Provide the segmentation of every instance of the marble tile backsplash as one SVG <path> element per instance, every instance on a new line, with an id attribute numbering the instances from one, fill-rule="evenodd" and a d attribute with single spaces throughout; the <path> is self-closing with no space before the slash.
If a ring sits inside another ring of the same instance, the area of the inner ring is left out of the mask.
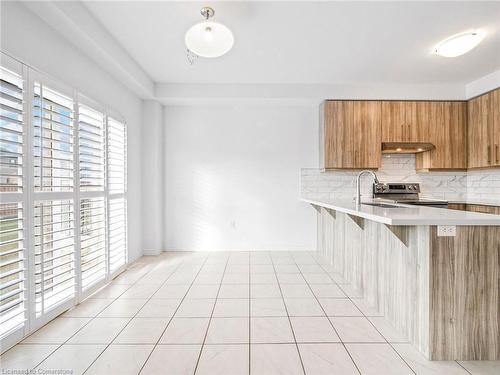
<path id="1" fill-rule="evenodd" d="M 500 170 L 490 170 L 459 172 L 432 172 L 416 173 L 415 155 L 408 154 L 406 155 L 383 155 L 382 165 L 377 174 L 381 182 L 416 182 L 421 184 L 421 197 L 450 200 L 484 200 L 490 202 L 500 202 Z M 317 199 L 351 199 L 355 196 L 357 172 L 333 171 L 323 172 L 319 169 L 311 168 L 302 168 L 301 173 L 301 195 L 306 198 Z M 363 196 L 368 197 L 372 195 L 372 180 L 370 176 L 362 177 L 361 191 Z"/>

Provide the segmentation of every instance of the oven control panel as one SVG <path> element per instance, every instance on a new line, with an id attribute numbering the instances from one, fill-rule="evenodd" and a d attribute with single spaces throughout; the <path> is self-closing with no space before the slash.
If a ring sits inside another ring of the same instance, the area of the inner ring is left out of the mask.
<path id="1" fill-rule="evenodd" d="M 375 183 L 373 187 L 375 195 L 376 194 L 416 194 L 420 193 L 420 187 L 419 183 Z"/>

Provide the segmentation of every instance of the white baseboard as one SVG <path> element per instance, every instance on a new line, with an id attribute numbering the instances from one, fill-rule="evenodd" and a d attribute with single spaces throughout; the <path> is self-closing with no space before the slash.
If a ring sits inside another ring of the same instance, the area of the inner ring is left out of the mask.
<path id="1" fill-rule="evenodd" d="M 153 250 L 151 249 L 147 250 L 143 250 L 143 255 L 146 256 L 156 256 L 161 254 L 162 250 L 156 249 Z"/>

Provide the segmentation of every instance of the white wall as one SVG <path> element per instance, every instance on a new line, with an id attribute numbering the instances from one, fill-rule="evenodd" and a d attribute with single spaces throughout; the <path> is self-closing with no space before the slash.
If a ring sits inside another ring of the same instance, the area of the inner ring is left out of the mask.
<path id="1" fill-rule="evenodd" d="M 27 64 L 77 89 L 90 98 L 117 111 L 126 119 L 128 128 L 128 182 L 129 202 L 128 209 L 129 231 L 129 259 L 134 259 L 141 255 L 142 251 L 141 244 L 142 239 L 140 215 L 141 185 L 140 173 L 141 163 L 141 127 L 142 103 L 140 99 L 103 70 L 60 34 L 56 32 L 34 14 L 21 4 L 14 2 L 1 2 L 1 50 Z"/>
<path id="2" fill-rule="evenodd" d="M 316 222 L 314 209 L 300 201 L 300 167 L 318 165 L 318 106 L 296 107 L 242 103 L 238 105 L 192 106 L 169 106 L 165 108 L 166 193 L 165 208 L 166 250 L 314 250 L 316 246 Z"/>
<path id="3" fill-rule="evenodd" d="M 143 101 L 143 120 L 144 128 L 148 130 L 143 133 L 142 144 L 143 153 L 142 158 L 143 167 L 141 171 L 142 185 L 142 213 L 143 253 L 150 255 L 158 254 L 164 249 L 163 240 L 164 206 L 163 202 L 164 188 L 164 184 L 163 166 L 164 162 L 163 115 L 163 107 L 159 102 L 148 100 Z"/>

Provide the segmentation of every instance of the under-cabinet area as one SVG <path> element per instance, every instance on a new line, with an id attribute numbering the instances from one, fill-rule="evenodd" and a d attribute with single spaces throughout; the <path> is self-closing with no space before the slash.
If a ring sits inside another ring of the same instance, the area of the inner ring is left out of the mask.
<path id="1" fill-rule="evenodd" d="M 416 153 L 416 170 L 424 171 L 466 170 L 470 168 L 484 168 L 500 166 L 500 88 L 468 101 L 337 100 L 325 100 L 320 107 L 320 167 L 326 169 L 378 169 L 381 165 L 381 154 L 386 153 Z"/>

